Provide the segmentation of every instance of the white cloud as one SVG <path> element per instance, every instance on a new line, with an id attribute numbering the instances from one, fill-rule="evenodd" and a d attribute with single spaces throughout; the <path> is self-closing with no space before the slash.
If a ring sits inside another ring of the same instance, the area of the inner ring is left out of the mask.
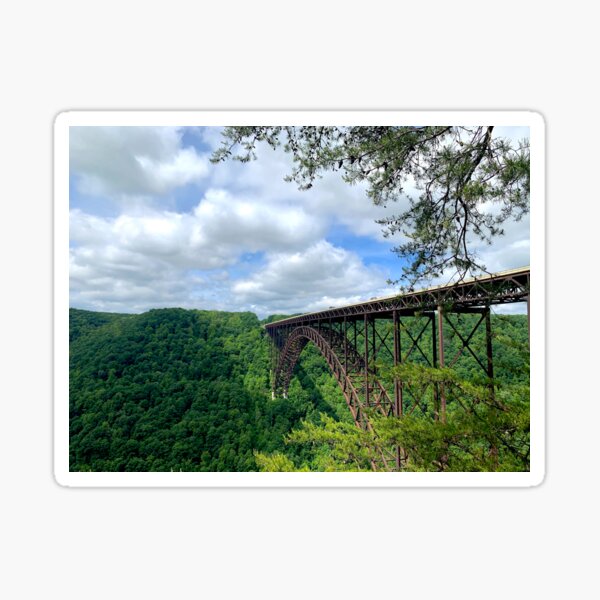
<path id="1" fill-rule="evenodd" d="M 338 306 L 366 299 L 384 286 L 388 275 L 378 268 L 365 266 L 356 254 L 345 249 L 336 247 L 325 241 L 319 241 L 305 250 L 292 253 L 276 253 L 269 255 L 266 266 L 243 280 L 236 282 L 232 287 L 232 293 L 237 296 L 238 303 L 263 314 L 275 312 L 291 313 L 296 312 L 308 312 L 327 308 L 333 305 Z"/>
<path id="2" fill-rule="evenodd" d="M 325 224 L 309 215 L 300 208 L 289 206 L 279 206 L 276 211 L 273 206 L 253 202 L 230 194 L 222 190 L 208 190 L 191 214 L 166 211 L 147 210 L 133 214 L 124 213 L 115 218 L 106 218 L 90 215 L 79 210 L 72 210 L 70 214 L 70 239 L 89 248 L 114 248 L 118 252 L 126 252 L 143 256 L 167 259 L 178 266 L 193 268 L 213 268 L 229 264 L 244 252 L 271 251 L 302 248 L 322 237 L 325 232 Z"/>
<path id="3" fill-rule="evenodd" d="M 182 132 L 175 128 L 120 128 L 86 127 L 71 130 L 71 168 L 84 190 L 104 198 L 127 197 L 127 202 L 119 204 L 120 215 L 108 218 L 71 210 L 71 288 L 73 305 L 98 310 L 138 311 L 163 305 L 231 310 L 249 309 L 261 314 L 313 311 L 393 293 L 385 283 L 389 274 L 364 264 L 357 254 L 324 241 L 332 226 L 344 226 L 353 234 L 382 240 L 381 227 L 374 220 L 402 212 L 408 201 L 404 199 L 385 208 L 372 205 L 362 185 L 348 186 L 337 173 L 328 173 L 309 190 L 300 192 L 294 184 L 282 180 L 292 169 L 291 157 L 281 150 L 259 147 L 259 160 L 245 164 L 231 161 L 213 166 L 192 147 L 182 147 Z M 491 246 L 474 244 L 491 272 L 521 266 L 529 262 L 529 222 L 527 217 L 519 223 L 507 224 L 506 234 Z M 180 213 L 161 208 L 159 197 L 182 185 L 201 181 L 206 191 L 191 212 Z M 220 142 L 217 129 L 191 131 L 215 147 Z M 265 253 L 265 263 L 241 263 L 245 253 Z M 514 139 L 524 137 L 522 130 L 500 132 Z M 233 281 L 230 267 L 247 274 Z M 401 240 L 396 237 L 389 241 L 397 245 Z"/>
<path id="4" fill-rule="evenodd" d="M 491 246 L 489 251 L 481 253 L 482 259 L 488 271 L 493 273 L 505 270 L 528 266 L 530 262 L 530 241 L 527 237 L 507 243 L 495 246 Z"/>
<path id="5" fill-rule="evenodd" d="M 495 238 L 490 246 L 478 239 L 470 238 L 469 243 L 471 250 L 476 251 L 481 261 L 491 273 L 526 266 L 530 264 L 530 217 L 527 213 L 520 221 L 513 221 L 505 222 L 502 227 L 504 234 Z"/>
<path id="6" fill-rule="evenodd" d="M 209 271 L 233 266 L 244 253 L 294 251 L 308 247 L 325 234 L 325 224 L 293 206 L 280 206 L 276 211 L 272 206 L 255 203 L 220 190 L 209 190 L 192 213 L 147 210 L 133 214 L 124 213 L 114 218 L 93 216 L 74 209 L 70 214 L 71 263 L 70 276 L 73 301 L 90 308 L 105 310 L 107 303 L 126 306 L 127 301 L 148 307 L 167 305 L 189 305 L 197 283 L 188 280 L 190 271 Z"/>
<path id="7" fill-rule="evenodd" d="M 137 196 L 166 194 L 175 187 L 204 179 L 209 171 L 208 157 L 198 154 L 194 148 L 181 146 L 182 132 L 177 128 L 169 127 L 70 127 L 70 168 L 78 177 L 78 185 L 86 193 L 98 196 Z"/>
<path id="8" fill-rule="evenodd" d="M 291 204 L 301 207 L 308 213 L 329 223 L 342 225 L 355 235 L 371 237 L 379 240 L 383 239 L 382 229 L 376 220 L 402 212 L 408 203 L 407 197 L 393 203 L 387 207 L 375 206 L 366 194 L 366 185 L 360 184 L 351 186 L 343 180 L 339 172 L 328 172 L 318 179 L 310 190 L 299 191 L 296 183 L 284 181 L 284 177 L 292 172 L 293 166 L 292 157 L 280 148 L 274 150 L 264 143 L 256 147 L 257 160 L 244 163 L 229 161 L 216 165 L 211 173 L 211 186 L 222 187 L 250 196 L 256 203 L 268 203 L 272 205 Z M 210 139 L 216 148 L 220 141 L 212 131 Z M 406 192 L 413 193 L 414 189 L 409 185 Z"/>
<path id="9" fill-rule="evenodd" d="M 267 250 L 302 248 L 326 234 L 326 222 L 312 215 L 301 206 L 281 203 L 277 204 L 233 195 L 223 190 L 208 190 L 203 201 L 194 209 L 193 219 L 197 224 L 200 235 L 204 235 L 210 241 L 211 245 L 239 247 L 252 252 Z"/>

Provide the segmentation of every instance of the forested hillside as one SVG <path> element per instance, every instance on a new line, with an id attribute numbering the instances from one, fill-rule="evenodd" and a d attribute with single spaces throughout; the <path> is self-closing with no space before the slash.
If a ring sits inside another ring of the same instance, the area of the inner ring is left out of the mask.
<path id="1" fill-rule="evenodd" d="M 316 349 L 310 344 L 303 353 L 290 386 L 288 398 L 271 398 L 269 378 L 269 342 L 258 318 L 253 313 L 231 313 L 176 309 L 156 309 L 138 316 L 70 310 L 70 470 L 75 471 L 250 471 L 258 469 L 256 453 L 261 467 L 265 468 L 264 456 L 286 456 L 286 465 L 302 465 L 306 468 L 319 468 L 328 449 L 314 444 L 287 444 L 290 432 L 321 423 L 321 416 L 326 414 L 330 422 L 353 424 L 339 388 Z M 501 344 L 495 347 L 497 376 L 501 380 L 525 383 L 529 376 L 517 349 L 527 340 L 526 319 L 521 316 L 496 316 L 493 321 Z M 462 376 L 475 375 L 472 361 L 461 359 L 456 367 Z M 449 348 L 456 342 L 448 335 Z M 484 341 L 474 336 L 474 345 Z"/>
<path id="2" fill-rule="evenodd" d="M 320 413 L 343 417 L 342 398 L 315 352 L 307 352 L 298 368 L 298 376 L 292 385 L 288 399 L 271 399 L 269 380 L 269 345 L 257 316 L 250 313 L 225 313 L 177 309 L 154 310 L 140 315 L 106 314 L 70 309 L 70 469 L 102 471 L 255 471 L 254 449 L 269 452 L 283 449 L 283 436 L 305 419 L 317 421 Z"/>

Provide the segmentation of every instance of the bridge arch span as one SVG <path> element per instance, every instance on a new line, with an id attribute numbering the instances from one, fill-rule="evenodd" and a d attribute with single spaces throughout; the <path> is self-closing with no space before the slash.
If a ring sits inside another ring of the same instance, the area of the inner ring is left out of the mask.
<path id="1" fill-rule="evenodd" d="M 313 343 L 324 357 L 342 392 L 356 425 L 364 429 L 371 430 L 371 426 L 365 412 L 365 406 L 361 398 L 361 386 L 365 386 L 365 363 L 362 357 L 345 337 L 332 330 L 327 330 L 326 335 L 314 327 L 308 326 L 300 326 L 293 329 L 280 352 L 274 375 L 274 389 L 285 396 L 295 367 L 302 352 L 309 342 Z M 372 407 L 387 415 L 392 404 L 385 389 L 367 369 L 367 382 L 371 378 L 371 386 L 379 392 L 372 395 L 376 399 Z"/>

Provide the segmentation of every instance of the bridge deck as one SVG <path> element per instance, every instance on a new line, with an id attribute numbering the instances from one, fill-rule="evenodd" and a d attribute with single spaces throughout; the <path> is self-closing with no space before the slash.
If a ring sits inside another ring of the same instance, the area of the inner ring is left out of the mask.
<path id="1" fill-rule="evenodd" d="M 466 311 L 470 308 L 526 301 L 529 295 L 530 279 L 530 267 L 521 268 L 463 280 L 457 284 L 441 285 L 403 294 L 374 299 L 359 303 L 291 317 L 270 323 L 264 326 L 268 329 L 275 329 L 282 326 L 301 324 L 324 320 L 336 321 L 346 319 L 356 319 L 366 314 L 387 318 L 395 311 L 406 314 L 427 310 L 435 310 L 440 306 L 449 306 L 454 312 Z"/>

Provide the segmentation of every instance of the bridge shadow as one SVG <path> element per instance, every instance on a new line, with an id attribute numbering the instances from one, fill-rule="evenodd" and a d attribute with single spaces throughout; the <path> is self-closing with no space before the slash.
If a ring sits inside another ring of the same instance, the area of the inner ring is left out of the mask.
<path id="1" fill-rule="evenodd" d="M 323 394 L 316 384 L 315 381 L 319 374 L 309 373 L 302 364 L 302 357 L 294 370 L 294 375 L 298 380 L 302 389 L 309 395 L 311 402 L 317 413 L 323 413 L 339 421 L 339 413 L 330 401 L 325 400 Z M 323 370 L 333 379 L 329 374 L 327 365 L 323 358 Z M 342 407 L 347 410 L 345 402 Z"/>

